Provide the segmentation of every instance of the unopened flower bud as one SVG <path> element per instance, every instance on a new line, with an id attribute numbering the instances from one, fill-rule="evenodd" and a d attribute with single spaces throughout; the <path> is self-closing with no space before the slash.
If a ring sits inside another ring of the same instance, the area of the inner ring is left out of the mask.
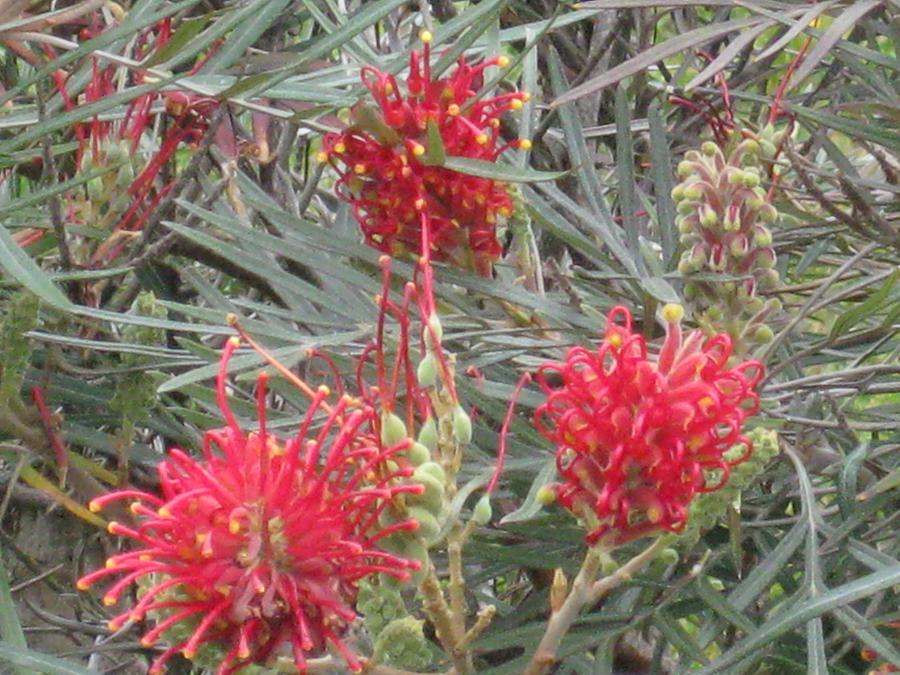
<path id="1" fill-rule="evenodd" d="M 705 141 L 701 146 L 701 150 L 703 154 L 710 157 L 715 155 L 719 151 L 719 147 L 714 142 L 710 141 Z"/>
<path id="2" fill-rule="evenodd" d="M 754 247 L 769 247 L 772 243 L 772 235 L 766 226 L 758 225 L 752 229 L 752 242 Z"/>
<path id="3" fill-rule="evenodd" d="M 763 156 L 769 158 L 774 157 L 776 152 L 776 148 L 775 144 L 771 141 L 760 137 L 759 142 Z"/>
<path id="4" fill-rule="evenodd" d="M 684 308 L 681 304 L 675 303 L 667 303 L 662 309 L 661 313 L 664 320 L 668 323 L 678 323 L 684 318 Z"/>
<path id="5" fill-rule="evenodd" d="M 671 196 L 674 201 L 679 201 L 683 198 L 684 194 L 684 189 L 683 185 L 679 184 L 673 188 L 671 192 Z"/>
<path id="6" fill-rule="evenodd" d="M 677 169 L 677 173 L 680 178 L 684 179 L 688 177 L 694 173 L 695 167 L 695 163 L 687 160 L 684 160 L 678 163 Z M 673 193 L 673 198 L 677 199 L 680 197 L 676 197 Z"/>
<path id="7" fill-rule="evenodd" d="M 489 495 L 485 494 L 479 500 L 473 510 L 472 519 L 476 524 L 483 526 L 490 522 L 492 515 L 492 508 Z"/>
<path id="8" fill-rule="evenodd" d="M 765 303 L 765 307 L 768 313 L 772 314 L 780 312 L 783 308 L 781 300 L 777 298 L 769 298 Z"/>
<path id="9" fill-rule="evenodd" d="M 700 200 L 703 195 L 703 191 L 700 183 L 696 181 L 685 186 L 684 191 L 684 198 L 690 200 L 695 201 Z"/>
<path id="10" fill-rule="evenodd" d="M 88 196 L 92 202 L 99 202 L 105 201 L 105 188 L 103 180 L 101 176 L 96 176 L 87 181 L 86 187 Z"/>
<path id="11" fill-rule="evenodd" d="M 414 519 L 420 525 L 415 532 L 427 542 L 431 541 L 439 535 L 441 527 L 436 517 L 427 509 L 421 506 L 410 506 L 407 511 L 410 518 Z"/>
<path id="12" fill-rule="evenodd" d="M 757 343 L 761 344 L 770 342 L 774 337 L 774 332 L 767 324 L 761 324 L 755 328 L 752 334 L 752 340 Z"/>
<path id="13" fill-rule="evenodd" d="M 710 228 L 716 225 L 718 221 L 718 215 L 714 209 L 708 204 L 703 203 L 699 210 L 699 219 L 701 224 L 708 228 Z"/>
<path id="14" fill-rule="evenodd" d="M 690 150 L 685 153 L 685 160 L 692 162 L 698 161 L 701 157 L 700 153 L 695 150 Z"/>
<path id="15" fill-rule="evenodd" d="M 686 215 L 694 213 L 696 209 L 695 201 L 685 199 L 685 200 L 678 202 L 676 208 L 676 212 L 680 215 Z"/>
<path id="16" fill-rule="evenodd" d="M 726 171 L 727 183 L 733 186 L 743 185 L 746 173 L 742 170 L 734 167 L 729 167 Z"/>
<path id="17" fill-rule="evenodd" d="M 737 204 L 732 204 L 727 207 L 723 221 L 723 229 L 727 232 L 736 232 L 740 230 L 742 222 L 740 208 Z"/>
<path id="18" fill-rule="evenodd" d="M 774 267 L 776 260 L 776 256 L 774 250 L 769 247 L 757 249 L 753 262 L 759 268 L 766 269 Z"/>
<path id="19" fill-rule="evenodd" d="M 458 405 L 453 412 L 453 428 L 457 441 L 464 445 L 471 443 L 473 431 L 471 419 L 462 406 Z"/>
<path id="20" fill-rule="evenodd" d="M 778 211 L 772 204 L 766 203 L 760 210 L 758 216 L 761 222 L 770 224 L 775 222 L 778 217 Z"/>
<path id="21" fill-rule="evenodd" d="M 764 269 L 760 275 L 758 280 L 760 287 L 769 289 L 778 286 L 780 279 L 780 274 L 774 269 Z"/>
<path id="22" fill-rule="evenodd" d="M 438 440 L 438 435 L 437 426 L 434 417 L 429 416 L 422 425 L 417 440 L 421 444 L 427 449 L 432 452 L 437 448 Z"/>
<path id="23" fill-rule="evenodd" d="M 663 550 L 660 554 L 659 559 L 667 565 L 672 565 L 677 563 L 679 559 L 679 555 L 676 549 L 669 547 Z"/>
<path id="24" fill-rule="evenodd" d="M 446 480 L 446 474 L 442 466 L 436 462 L 430 461 L 419 466 L 416 470 L 416 475 L 427 474 L 432 476 L 440 482 L 445 484 Z"/>
<path id="25" fill-rule="evenodd" d="M 756 188 L 760 183 L 760 178 L 759 174 L 752 169 L 749 168 L 744 171 L 743 180 L 743 185 L 748 188 Z"/>
<path id="26" fill-rule="evenodd" d="M 738 259 L 742 258 L 747 255 L 749 248 L 749 243 L 747 237 L 742 234 L 737 234 L 731 241 L 729 245 L 729 249 L 732 256 Z"/>
<path id="27" fill-rule="evenodd" d="M 419 442 L 414 442 L 406 453 L 407 459 L 413 464 L 417 466 L 425 463 L 431 460 L 431 453 L 426 446 Z"/>
<path id="28" fill-rule="evenodd" d="M 417 380 L 422 387 L 432 387 L 436 384 L 439 364 L 436 357 L 433 352 L 428 352 L 425 356 L 419 363 L 417 369 Z"/>
<path id="29" fill-rule="evenodd" d="M 544 485 L 536 492 L 536 501 L 544 506 L 548 506 L 552 504 L 556 501 L 556 491 L 552 485 Z"/>
<path id="30" fill-rule="evenodd" d="M 758 142 L 752 139 L 746 139 L 738 146 L 737 150 L 741 152 L 746 156 L 757 156 L 760 150 L 760 146 Z"/>
<path id="31" fill-rule="evenodd" d="M 687 216 L 678 216 L 675 221 L 679 233 L 684 234 L 688 234 L 692 232 L 694 226 L 692 220 Z"/>
<path id="32" fill-rule="evenodd" d="M 709 320 L 714 323 L 717 323 L 722 320 L 723 316 L 721 309 L 717 306 L 710 306 L 706 311 L 706 315 Z"/>
<path id="33" fill-rule="evenodd" d="M 387 446 L 391 446 L 395 445 L 409 436 L 405 424 L 399 416 L 392 412 L 388 411 L 384 411 L 381 416 L 381 440 L 383 445 Z"/>

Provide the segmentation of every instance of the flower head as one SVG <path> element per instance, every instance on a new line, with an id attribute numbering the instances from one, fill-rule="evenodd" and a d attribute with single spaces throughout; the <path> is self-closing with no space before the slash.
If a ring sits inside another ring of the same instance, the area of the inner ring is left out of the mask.
<path id="1" fill-rule="evenodd" d="M 575 346 L 562 362 L 546 364 L 539 369 L 538 381 L 548 398 L 535 412 L 536 428 L 556 445 L 557 465 L 563 482 L 553 488 L 557 499 L 590 527 L 589 543 L 608 535 L 618 544 L 657 530 L 679 531 L 686 525 L 688 505 L 698 492 L 717 490 L 728 481 L 730 467 L 749 458 L 753 443 L 740 433 L 743 421 L 758 410 L 756 387 L 764 373 L 761 363 L 750 360 L 729 368 L 732 341 L 724 333 L 707 340 L 698 330 L 683 338 L 679 323 L 684 310 L 678 305 L 667 305 L 663 312 L 668 332 L 658 355 L 650 355 L 644 337 L 632 331 L 630 312 L 622 306 L 610 310 L 605 339 L 595 351 Z"/>
<path id="2" fill-rule="evenodd" d="M 363 68 L 360 76 L 377 104 L 377 110 L 361 102 L 353 110 L 353 122 L 345 131 L 326 135 L 320 159 L 329 161 L 340 175 L 339 194 L 352 205 L 368 244 L 392 255 L 420 249 L 423 235 L 420 214 L 425 213 L 430 220 L 430 246 L 435 258 L 471 264 L 483 272 L 503 252 L 496 235 L 497 223 L 512 213 L 513 203 L 505 185 L 491 179 L 467 175 L 438 165 L 426 150 L 439 141 L 445 155 L 493 162 L 509 147 L 527 147 L 527 140 L 501 144 L 500 117 L 507 111 L 520 109 L 528 95 L 515 91 L 484 99 L 474 98 L 483 85 L 485 68 L 507 64 L 504 56 L 471 65 L 461 58 L 450 76 L 433 78 L 430 61 L 429 36 L 423 35 L 424 53 L 411 53 L 409 73 L 402 88 L 395 77 L 370 67 Z"/>
<path id="3" fill-rule="evenodd" d="M 163 673 L 166 661 L 178 651 L 193 659 L 202 645 L 216 645 L 224 654 L 217 672 L 225 674 L 290 652 L 300 672 L 305 671 L 306 657 L 332 647 L 341 653 L 352 671 L 361 666 L 344 640 L 349 624 L 357 618 L 354 607 L 359 580 L 380 573 L 405 581 L 421 564 L 380 549 L 379 541 L 393 533 L 415 530 L 419 523 L 408 518 L 384 527 L 379 518 L 399 494 L 421 494 L 423 487 L 406 480 L 414 470 L 402 457 L 409 440 L 386 447 L 375 432 L 377 414 L 372 408 L 344 395 L 334 406 L 326 403 L 327 387 L 316 390 L 296 436 L 284 441 L 266 428 L 266 375 L 261 374 L 258 384 L 259 430 L 245 434 L 227 404 L 225 386 L 227 362 L 237 345 L 235 338 L 224 349 L 216 395 L 228 426 L 205 434 L 202 459 L 195 459 L 175 448 L 159 466 L 161 496 L 125 489 L 93 500 L 91 509 L 98 510 L 113 500 L 130 500 L 135 524 L 110 523 L 109 532 L 134 540 L 136 549 L 110 557 L 105 567 L 82 578 L 77 585 L 83 590 L 106 576 L 122 576 L 106 592 L 103 602 L 113 606 L 132 583 L 142 582 L 136 605 L 110 622 L 111 628 L 149 617 L 157 623 L 142 639 L 148 647 L 161 638 L 173 644 L 155 660 L 150 672 Z"/>

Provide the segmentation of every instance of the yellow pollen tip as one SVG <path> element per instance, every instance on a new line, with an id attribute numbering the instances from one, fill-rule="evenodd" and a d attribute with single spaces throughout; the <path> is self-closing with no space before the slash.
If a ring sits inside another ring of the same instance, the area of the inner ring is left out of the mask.
<path id="1" fill-rule="evenodd" d="M 195 536 L 195 542 L 198 544 L 203 544 L 207 539 L 209 534 L 201 532 L 198 532 Z"/>
<path id="2" fill-rule="evenodd" d="M 129 620 L 133 622 L 138 622 L 142 621 L 144 617 L 141 613 L 136 612 L 129 615 Z"/>
<path id="3" fill-rule="evenodd" d="M 111 521 L 107 526 L 107 532 L 114 535 L 118 533 L 117 532 L 119 524 L 115 521 Z"/>
<path id="4" fill-rule="evenodd" d="M 623 341 L 620 335 L 614 333 L 607 338 L 608 343 L 615 348 L 621 347 Z"/>
<path id="5" fill-rule="evenodd" d="M 107 595 L 103 597 L 102 601 L 104 605 L 108 607 L 111 606 L 115 605 L 117 601 L 115 597 Z"/>
<path id="6" fill-rule="evenodd" d="M 512 110 L 517 111 L 522 109 L 524 104 L 523 103 L 520 99 L 512 99 L 511 103 L 510 101 L 510 106 Z"/>
<path id="7" fill-rule="evenodd" d="M 458 116 L 461 111 L 460 106 L 454 103 L 448 106 L 447 111 L 448 115 L 454 116 Z"/>
<path id="8" fill-rule="evenodd" d="M 102 510 L 102 506 L 95 500 L 91 500 L 88 506 L 89 510 L 93 513 L 97 513 Z"/>
<path id="9" fill-rule="evenodd" d="M 229 523 L 229 531 L 231 534 L 235 534 L 239 533 L 241 529 L 241 525 L 239 521 L 235 520 L 231 520 Z"/>
<path id="10" fill-rule="evenodd" d="M 244 649 L 239 650 L 238 654 L 238 658 L 242 660 L 248 659 L 251 653 L 249 649 L 244 648 Z"/>
<path id="11" fill-rule="evenodd" d="M 526 92 L 521 92 L 521 101 L 524 102 L 528 102 L 531 98 L 531 97 L 530 93 Z"/>
<path id="12" fill-rule="evenodd" d="M 495 118 L 492 118 L 489 123 L 492 128 L 497 129 L 501 126 L 501 123 L 499 119 Z"/>
<path id="13" fill-rule="evenodd" d="M 318 390 L 322 395 L 327 396 L 331 393 L 331 392 L 330 388 L 326 385 L 319 385 Z"/>
<path id="14" fill-rule="evenodd" d="M 478 134 L 475 139 L 476 143 L 480 145 L 485 145 L 488 141 L 488 137 L 486 134 L 482 133 L 483 134 Z"/>
<path id="15" fill-rule="evenodd" d="M 509 58 L 504 55 L 500 55 L 502 56 L 497 57 L 497 65 L 502 68 L 504 68 L 508 66 L 510 62 Z"/>
<path id="16" fill-rule="evenodd" d="M 172 516 L 171 512 L 167 507 L 163 506 L 158 511 L 158 515 L 162 518 L 171 518 Z"/>
<path id="17" fill-rule="evenodd" d="M 333 148 L 335 152 L 340 154 L 346 152 L 347 149 L 345 144 L 341 142 L 339 142 L 334 145 L 334 148 Z"/>
<path id="18" fill-rule="evenodd" d="M 532 149 L 532 141 L 529 139 L 520 139 L 518 143 L 518 148 L 526 151 Z"/>
<path id="19" fill-rule="evenodd" d="M 414 207 L 418 210 L 422 210 L 425 206 L 425 200 L 422 198 L 417 198 L 414 203 Z"/>
<path id="20" fill-rule="evenodd" d="M 433 36 L 431 32 L 427 30 L 422 30 L 419 34 L 420 41 L 424 44 L 430 44 L 433 40 Z"/>
<path id="21" fill-rule="evenodd" d="M 129 511 L 133 514 L 138 515 L 140 511 L 141 506 L 140 502 L 133 502 L 133 503 L 129 505 Z"/>
<path id="22" fill-rule="evenodd" d="M 194 659 L 196 655 L 196 651 L 193 649 L 185 648 L 187 649 L 182 650 L 182 654 L 185 658 L 189 660 L 193 660 Z"/>
<path id="23" fill-rule="evenodd" d="M 659 507 L 653 506 L 647 509 L 647 517 L 650 522 L 654 524 L 659 523 L 662 519 L 663 516 L 662 511 Z"/>
<path id="24" fill-rule="evenodd" d="M 114 632 L 118 631 L 122 625 L 121 623 L 114 620 L 107 621 L 107 627 L 109 631 Z"/>
<path id="25" fill-rule="evenodd" d="M 415 144 L 413 147 L 413 156 L 420 157 L 425 154 L 426 150 L 425 147 L 419 144 Z"/>
<path id="26" fill-rule="evenodd" d="M 108 558 L 105 562 L 104 565 L 106 569 L 110 569 L 115 567 L 117 565 L 116 561 L 112 558 Z"/>
<path id="27" fill-rule="evenodd" d="M 228 339 L 229 344 L 235 348 L 239 347 L 240 345 L 240 338 L 236 336 L 234 336 Z"/>
<path id="28" fill-rule="evenodd" d="M 230 326 L 236 326 L 238 321 L 238 315 L 233 312 L 229 312 L 225 316 L 225 322 Z"/>
<path id="29" fill-rule="evenodd" d="M 662 310 L 662 316 L 665 321 L 671 323 L 678 323 L 684 318 L 684 308 L 681 304 L 673 303 L 669 303 L 664 306 Z"/>
<path id="30" fill-rule="evenodd" d="M 366 165 L 362 163 L 356 163 L 353 168 L 354 173 L 360 175 L 366 173 L 367 169 Z"/>
<path id="31" fill-rule="evenodd" d="M 329 156 L 327 152 L 323 151 L 319 151 L 315 156 L 317 161 L 321 163 L 323 163 L 327 161 Z"/>
<path id="32" fill-rule="evenodd" d="M 83 580 L 78 580 L 76 584 L 77 589 L 80 591 L 85 591 L 89 590 L 90 587 L 90 583 L 86 582 Z"/>
<path id="33" fill-rule="evenodd" d="M 139 556 L 139 560 L 143 562 L 148 562 L 152 560 L 153 559 L 152 555 L 148 554 L 144 554 Z"/>

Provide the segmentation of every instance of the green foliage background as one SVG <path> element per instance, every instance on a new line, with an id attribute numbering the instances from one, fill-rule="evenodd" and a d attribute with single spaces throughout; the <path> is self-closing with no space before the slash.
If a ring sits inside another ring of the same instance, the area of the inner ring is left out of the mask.
<path id="1" fill-rule="evenodd" d="M 491 280 L 442 266 L 437 271 L 445 344 L 459 356 L 460 372 L 478 367 L 485 379 L 464 383 L 461 394 L 480 410 L 457 507 L 487 480 L 496 453 L 496 433 L 519 373 L 601 333 L 605 311 L 615 304 L 629 304 L 652 337 L 658 304 L 679 299 L 678 243 L 671 192 L 676 160 L 708 136 L 703 118 L 668 101 L 674 93 L 721 112 L 723 101 L 714 74 L 725 73 L 736 118 L 756 130 L 764 125 L 774 94 L 807 38 L 812 40 L 787 89 L 783 108 L 797 122 L 774 197 L 784 217 L 773 228 L 784 311 L 774 322 L 775 339 L 759 351 L 770 367 L 757 426 L 778 431 L 781 452 L 741 497 L 725 521 L 682 550 L 679 561 L 659 562 L 582 617 L 564 641 L 559 673 L 619 673 L 628 654 L 642 664 L 636 672 L 761 673 L 862 673 L 869 667 L 858 657 L 863 646 L 900 665 L 897 631 L 885 625 L 898 620 L 900 440 L 900 289 L 897 268 L 900 257 L 900 72 L 896 2 L 670 2 L 592 0 L 575 6 L 544 0 L 409 3 L 402 0 L 133 0 L 117 27 L 81 41 L 77 24 L 25 24 L 22 13 L 45 21 L 61 10 L 43 2 L 13 2 L 0 11 L 0 307 L 3 313 L 3 400 L 44 385 L 70 452 L 68 483 L 59 489 L 59 466 L 41 433 L 26 437 L 1 424 L 3 561 L 18 585 L 31 579 L 58 591 L 75 613 L 29 611 L 0 575 L 0 657 L 22 672 L 83 673 L 134 660 L 134 635 L 103 637 L 104 610 L 74 592 L 71 579 L 92 565 L 100 531 L 71 517 L 68 555 L 40 560 L 20 546 L 18 520 L 23 512 L 79 502 L 126 457 L 132 481 L 146 481 L 165 446 L 196 448 L 202 430 L 219 423 L 210 386 L 230 311 L 241 315 L 246 328 L 313 381 L 323 375 L 304 358 L 308 347 L 328 348 L 342 369 L 373 333 L 378 253 L 363 246 L 348 208 L 333 196 L 334 177 L 313 162 L 321 134 L 364 93 L 357 74 L 362 64 L 400 72 L 423 24 L 432 27 L 436 50 L 476 58 L 503 52 L 514 61 L 506 80 L 533 94 L 518 120 L 520 136 L 533 138 L 532 151 L 511 153 L 496 175 L 521 179 L 527 170 L 566 172 L 558 180 L 517 184 L 522 209 L 509 231 L 512 255 L 531 255 L 532 276 L 504 262 Z M 59 208 L 89 178 L 74 169 L 73 123 L 123 117 L 127 101 L 153 88 L 186 90 L 227 102 L 227 116 L 239 136 L 249 137 L 252 111 L 269 114 L 272 161 L 223 161 L 209 142 L 179 152 L 168 168 L 176 183 L 114 265 L 78 266 L 66 252 L 110 236 L 101 227 L 66 231 Z M 526 390 L 512 428 L 508 466 L 489 526 L 480 529 L 466 555 L 471 607 L 496 604 L 499 615 L 476 645 L 479 673 L 519 673 L 543 631 L 553 568 L 574 574 L 583 551 L 582 533 L 566 513 L 536 505 L 537 489 L 553 477 L 552 453 L 528 423 L 538 395 Z M 50 78 L 57 69 L 67 71 L 73 96 L 88 83 L 92 57 L 130 70 L 134 33 L 171 15 L 175 36 L 152 65 L 156 81 L 132 87 L 124 77 L 116 94 L 66 112 Z M 249 394 L 260 358 L 236 357 L 237 396 Z M 276 424 L 291 427 L 304 407 L 299 395 L 281 386 L 284 403 Z M 68 636 L 68 647 L 36 647 L 48 625 Z M 16 238 L 29 227 L 47 231 L 40 241 L 23 249 Z M 187 71 L 216 44 L 215 54 L 193 75 Z M 31 63 L 11 43 L 29 45 L 39 62 Z M 410 266 L 397 264 L 398 283 L 409 277 Z M 237 412 L 252 419 L 251 398 Z"/>

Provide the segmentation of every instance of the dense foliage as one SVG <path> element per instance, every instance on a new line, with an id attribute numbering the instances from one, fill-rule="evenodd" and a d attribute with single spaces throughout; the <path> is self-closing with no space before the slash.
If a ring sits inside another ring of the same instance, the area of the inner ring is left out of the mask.
<path id="1" fill-rule="evenodd" d="M 23 673 L 180 672 L 561 673 L 868 673 L 900 669 L 900 271 L 900 71 L 897 3 L 892 0 L 721 2 L 451 0 L 7 0 L 0 5 L 0 666 Z"/>

